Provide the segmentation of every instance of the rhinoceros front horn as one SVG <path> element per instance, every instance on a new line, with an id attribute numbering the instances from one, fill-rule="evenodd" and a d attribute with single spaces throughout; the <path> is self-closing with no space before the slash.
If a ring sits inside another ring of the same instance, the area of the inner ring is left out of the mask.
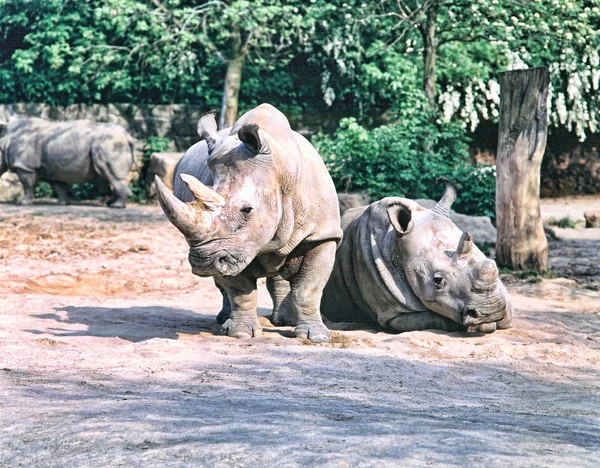
<path id="1" fill-rule="evenodd" d="M 174 196 L 158 176 L 155 176 L 155 186 L 159 203 L 163 211 L 171 223 L 178 229 L 188 238 L 196 237 L 199 233 L 199 227 L 197 222 L 198 212 L 189 205 L 183 202 Z"/>
<path id="2" fill-rule="evenodd" d="M 477 283 L 476 287 L 482 288 L 485 287 L 489 288 L 494 285 L 499 276 L 497 267 L 494 261 L 487 259 L 479 262 L 473 267 L 472 272 L 473 277 Z"/>

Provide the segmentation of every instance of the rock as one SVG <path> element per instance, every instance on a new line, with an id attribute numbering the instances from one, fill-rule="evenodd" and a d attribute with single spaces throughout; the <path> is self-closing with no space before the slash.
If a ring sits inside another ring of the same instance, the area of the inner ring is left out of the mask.
<path id="1" fill-rule="evenodd" d="M 584 213 L 584 217 L 586 222 L 585 227 L 588 228 L 600 228 L 600 212 L 596 211 L 597 212 L 594 212 L 589 211 Z"/>
<path id="2" fill-rule="evenodd" d="M 338 193 L 338 197 L 340 212 L 342 214 L 349 209 L 367 205 L 371 203 L 371 198 L 367 193 L 363 192 L 358 192 L 356 193 Z"/>
<path id="3" fill-rule="evenodd" d="M 497 231 L 491 222 L 490 218 L 486 216 L 471 216 L 457 213 L 453 210 L 450 210 L 450 219 L 463 231 L 468 231 L 473 237 L 475 243 L 479 246 L 486 244 L 495 244 L 497 239 Z M 425 208 L 430 209 L 437 203 L 435 200 L 417 199 L 416 202 Z"/>
<path id="4" fill-rule="evenodd" d="M 154 176 L 157 175 L 171 191 L 173 188 L 172 180 L 174 168 L 182 156 L 182 153 L 153 153 L 150 158 L 150 161 L 146 177 L 147 194 L 148 198 L 154 198 L 156 195 L 154 184 Z"/>
<path id="5" fill-rule="evenodd" d="M 18 178 L 17 173 L 7 172 L 0 177 L 0 202 L 14 202 L 21 199 L 23 196 L 23 187 Z"/>

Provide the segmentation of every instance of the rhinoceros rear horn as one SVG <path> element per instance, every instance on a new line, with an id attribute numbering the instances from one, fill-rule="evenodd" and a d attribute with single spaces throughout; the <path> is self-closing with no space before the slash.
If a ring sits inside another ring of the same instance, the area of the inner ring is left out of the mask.
<path id="1" fill-rule="evenodd" d="M 473 248 L 473 244 L 472 235 L 468 232 L 463 232 L 458 244 L 457 249 L 455 252 L 455 258 L 463 258 L 469 256 L 472 252 Z"/>
<path id="2" fill-rule="evenodd" d="M 201 203 L 208 209 L 212 211 L 216 210 L 216 209 L 225 205 L 225 199 L 219 194 L 205 185 L 196 178 L 188 174 L 180 174 L 180 177 L 195 197 L 196 201 Z"/>
<path id="3" fill-rule="evenodd" d="M 449 217 L 450 213 L 450 209 L 457 197 L 456 189 L 453 183 L 448 179 L 444 177 L 441 177 L 436 180 L 436 182 L 444 182 L 446 186 L 444 194 L 438 203 L 434 206 L 433 211 L 437 214 L 444 217 Z"/>
<path id="4" fill-rule="evenodd" d="M 206 141 L 208 148 L 210 154 L 222 144 L 222 138 L 218 135 L 216 117 L 216 109 L 202 115 L 198 122 L 197 132 L 200 137 Z"/>
<path id="5" fill-rule="evenodd" d="M 158 176 L 155 176 L 155 186 L 159 203 L 163 211 L 171 223 L 176 227 L 187 237 L 196 237 L 200 228 L 197 223 L 197 213 L 192 207 L 175 197 L 160 179 Z"/>

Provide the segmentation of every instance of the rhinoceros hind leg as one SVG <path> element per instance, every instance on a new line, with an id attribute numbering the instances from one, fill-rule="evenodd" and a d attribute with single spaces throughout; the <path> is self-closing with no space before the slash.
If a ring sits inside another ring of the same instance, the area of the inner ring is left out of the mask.
<path id="1" fill-rule="evenodd" d="M 36 176 L 35 172 L 25 171 L 21 169 L 17 169 L 16 171 L 19 179 L 23 186 L 24 190 L 24 196 L 22 200 L 17 204 L 24 205 L 32 205 L 34 196 L 34 189 L 36 182 Z"/>
<path id="2" fill-rule="evenodd" d="M 63 183 L 52 183 L 52 186 L 56 193 L 58 197 L 57 203 L 60 205 L 70 205 L 70 199 L 68 193 L 68 185 Z"/>
<path id="3" fill-rule="evenodd" d="M 431 329 L 440 330 L 451 332 L 458 331 L 467 331 L 466 327 L 432 311 L 422 311 L 424 312 L 419 312 L 403 314 L 396 317 L 388 322 L 388 326 L 400 332 L 418 331 Z"/>
<path id="4" fill-rule="evenodd" d="M 297 321 L 291 301 L 290 288 L 289 282 L 278 276 L 273 277 L 267 278 L 266 285 L 273 302 L 273 312 L 270 318 L 271 323 L 276 326 L 295 326 Z"/>

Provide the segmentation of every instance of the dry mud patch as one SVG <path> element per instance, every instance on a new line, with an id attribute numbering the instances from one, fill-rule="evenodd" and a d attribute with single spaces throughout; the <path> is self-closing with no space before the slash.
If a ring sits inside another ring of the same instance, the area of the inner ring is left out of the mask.
<path id="1" fill-rule="evenodd" d="M 594 287 L 593 259 L 598 257 L 597 239 L 570 250 L 551 242 L 551 262 L 561 262 L 573 271 L 578 261 L 565 257 L 560 250 L 589 260 L 588 276 L 514 281 L 508 285 L 518 309 L 513 329 L 486 335 L 424 331 L 396 335 L 337 326 L 331 343 L 317 345 L 291 337 L 291 328 L 273 328 L 265 317 L 263 337 L 239 341 L 220 335 L 214 321 L 221 300 L 211 281 L 194 277 L 188 269 L 186 243 L 155 206 L 135 206 L 118 212 L 95 206 L 34 205 L 28 209 L 0 203 L 0 466 L 162 466 L 411 466 L 434 465 L 505 466 L 597 466 L 600 455 L 600 294 Z M 269 315 L 270 302 L 263 287 L 259 295 L 261 315 Z"/>

